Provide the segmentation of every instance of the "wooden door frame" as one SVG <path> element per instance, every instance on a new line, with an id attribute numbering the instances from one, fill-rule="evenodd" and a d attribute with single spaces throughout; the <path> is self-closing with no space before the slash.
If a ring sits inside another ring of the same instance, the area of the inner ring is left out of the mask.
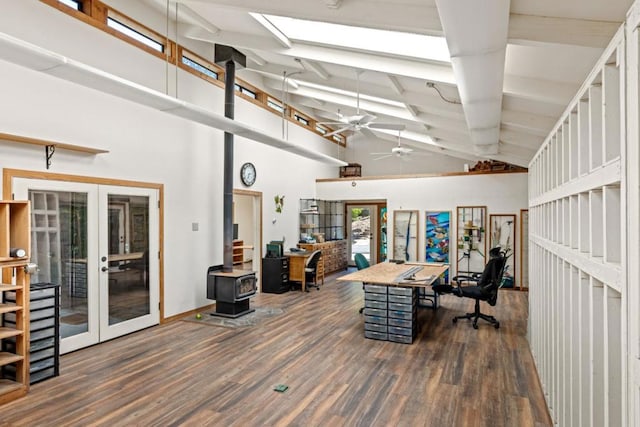
<path id="1" fill-rule="evenodd" d="M 233 189 L 233 195 L 240 195 L 249 196 L 257 199 L 259 206 L 258 219 L 257 217 L 258 225 L 259 229 L 258 230 L 259 242 L 254 242 L 254 245 L 258 245 L 257 251 L 254 252 L 254 255 L 258 256 L 259 259 L 258 264 L 261 270 L 262 251 L 263 243 L 262 245 L 263 235 L 263 194 L 262 192 L 243 189 Z M 254 259 L 254 263 L 256 262 Z"/>
<path id="2" fill-rule="evenodd" d="M 159 322 L 162 324 L 170 320 L 165 318 L 164 313 L 164 217 L 164 185 L 157 183 L 106 178 L 77 175 L 54 173 L 48 172 L 3 168 L 3 200 L 13 199 L 13 179 L 15 178 L 44 180 L 115 186 L 134 187 L 153 189 L 158 191 L 159 210 L 158 217 L 158 232 L 159 260 L 158 269 L 159 291 Z"/>

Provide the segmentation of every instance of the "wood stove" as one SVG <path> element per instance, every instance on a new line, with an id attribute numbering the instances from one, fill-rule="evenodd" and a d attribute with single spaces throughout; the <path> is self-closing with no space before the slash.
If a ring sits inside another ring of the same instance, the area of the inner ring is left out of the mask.
<path id="1" fill-rule="evenodd" d="M 257 291 L 257 281 L 255 272 L 246 270 L 234 270 L 231 272 L 224 272 L 221 266 L 213 266 L 208 268 L 207 281 L 207 298 L 216 300 L 216 312 L 211 314 L 219 316 L 234 318 L 253 312 L 255 310 L 250 308 L 249 300 Z"/>

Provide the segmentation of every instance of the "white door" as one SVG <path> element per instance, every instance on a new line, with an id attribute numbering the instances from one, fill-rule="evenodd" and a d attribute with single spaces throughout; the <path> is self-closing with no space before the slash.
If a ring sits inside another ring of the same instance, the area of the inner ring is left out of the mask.
<path id="1" fill-rule="evenodd" d="M 157 190 L 150 189 L 16 178 L 13 183 L 15 199 L 29 199 L 32 203 L 31 221 L 32 229 L 32 261 L 39 265 L 39 271 L 31 277 L 32 283 L 44 282 L 60 284 L 60 317 L 61 353 L 65 353 L 159 323 L 158 238 L 159 234 Z"/>

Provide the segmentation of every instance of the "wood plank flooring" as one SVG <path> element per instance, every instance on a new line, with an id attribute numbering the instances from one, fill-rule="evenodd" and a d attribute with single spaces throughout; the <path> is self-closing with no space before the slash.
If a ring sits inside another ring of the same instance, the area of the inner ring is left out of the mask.
<path id="1" fill-rule="evenodd" d="M 473 309 L 473 301 L 445 295 L 438 310 L 419 309 L 420 332 L 412 345 L 371 340 L 363 338 L 363 317 L 357 311 L 362 306 L 363 294 L 361 283 L 340 283 L 330 276 L 320 291 L 257 295 L 251 305 L 281 308 L 286 312 L 250 328 L 230 329 L 181 320 L 148 329 L 61 357 L 61 376 L 33 385 L 28 396 L 0 407 L 0 425 L 5 426 L 456 426 L 552 426 L 526 340 L 527 293 L 501 291 L 496 308 L 483 305 L 483 311 L 494 315 L 502 322 L 499 331 L 482 322 L 477 331 L 465 320 L 452 325 L 452 317 Z M 272 390 L 279 383 L 290 387 L 284 394 Z"/>

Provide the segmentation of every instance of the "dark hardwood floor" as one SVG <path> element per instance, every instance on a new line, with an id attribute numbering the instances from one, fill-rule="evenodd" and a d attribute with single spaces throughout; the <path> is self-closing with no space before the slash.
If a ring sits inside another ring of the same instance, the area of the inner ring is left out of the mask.
<path id="1" fill-rule="evenodd" d="M 253 327 L 231 329 L 187 321 L 174 321 L 66 355 L 61 358 L 61 376 L 33 385 L 28 396 L 0 407 L 0 426 L 168 426 L 173 425 L 210 426 L 552 426 L 526 340 L 527 293 L 501 291 L 496 308 L 483 305 L 483 311 L 493 314 L 502 322 L 499 331 L 484 322 L 475 331 L 467 321 L 451 322 L 452 317 L 472 309 L 473 301 L 445 295 L 438 310 L 420 309 L 418 338 L 410 345 L 364 339 L 363 318 L 357 311 L 362 306 L 363 294 L 361 283 L 337 283 L 334 276 L 328 278 L 320 291 L 257 295 L 251 306 L 283 308 L 284 313 Z M 282 394 L 273 390 L 276 384 L 286 384 L 290 388 Z"/>

